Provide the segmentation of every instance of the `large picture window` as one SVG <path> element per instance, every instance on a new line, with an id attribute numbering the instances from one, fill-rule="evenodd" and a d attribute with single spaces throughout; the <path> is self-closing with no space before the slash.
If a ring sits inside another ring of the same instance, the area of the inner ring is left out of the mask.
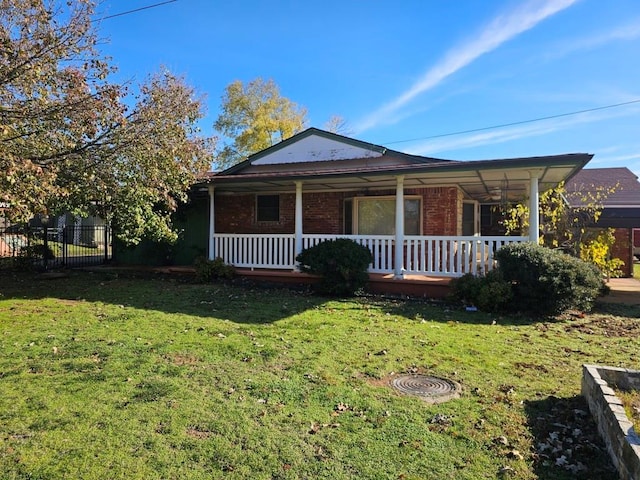
<path id="1" fill-rule="evenodd" d="M 256 200 L 256 218 L 257 222 L 278 222 L 280 219 L 280 200 L 279 195 L 257 195 Z"/>
<path id="2" fill-rule="evenodd" d="M 345 205 L 347 210 L 350 205 L 352 209 L 351 222 L 352 226 L 345 225 L 345 233 L 350 233 L 349 230 L 355 234 L 366 235 L 395 235 L 395 197 L 356 197 L 348 201 Z M 404 198 L 404 213 L 405 235 L 421 235 L 421 198 Z"/>

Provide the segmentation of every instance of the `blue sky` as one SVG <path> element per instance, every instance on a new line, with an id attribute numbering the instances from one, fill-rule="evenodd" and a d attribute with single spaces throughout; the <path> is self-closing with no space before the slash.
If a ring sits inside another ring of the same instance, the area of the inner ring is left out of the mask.
<path id="1" fill-rule="evenodd" d="M 640 176 L 640 103 L 500 128 L 434 138 L 429 137 L 546 117 L 640 100 L 640 0 L 466 0 L 448 1 L 430 0 L 370 1 L 328 0 L 321 2 L 297 1 L 239 1 L 179 0 L 161 6 L 97 22 L 103 50 L 119 68 L 117 79 L 140 82 L 163 66 L 182 76 L 206 98 L 207 116 L 201 124 L 205 134 L 212 134 L 225 87 L 233 80 L 274 79 L 282 95 L 308 109 L 309 126 L 323 128 L 330 117 L 337 114 L 346 120 L 354 138 L 421 155 L 460 160 L 503 158 L 583 152 L 596 154 L 589 167 L 627 167 Z M 111 15 L 154 4 L 161 0 L 103 0 L 97 16 Z"/>

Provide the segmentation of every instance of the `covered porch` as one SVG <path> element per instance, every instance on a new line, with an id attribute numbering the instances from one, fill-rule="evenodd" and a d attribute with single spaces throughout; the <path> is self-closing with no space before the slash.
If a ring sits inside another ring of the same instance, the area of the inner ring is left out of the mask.
<path id="1" fill-rule="evenodd" d="M 517 242 L 537 242 L 539 233 L 539 194 L 572 176 L 590 160 L 591 154 L 578 154 L 493 160 L 455 161 L 411 155 L 316 129 L 310 129 L 250 157 L 247 161 L 208 177 L 198 188 L 209 195 L 208 253 L 210 260 L 218 257 L 244 271 L 297 272 L 296 256 L 303 250 L 329 239 L 348 238 L 368 248 L 373 256 L 368 272 L 398 281 L 418 276 L 449 279 L 467 274 L 484 274 L 495 267 L 495 253 L 506 244 Z M 522 236 L 506 236 L 491 234 L 481 229 L 481 207 L 495 208 L 525 201 L 532 214 Z"/>

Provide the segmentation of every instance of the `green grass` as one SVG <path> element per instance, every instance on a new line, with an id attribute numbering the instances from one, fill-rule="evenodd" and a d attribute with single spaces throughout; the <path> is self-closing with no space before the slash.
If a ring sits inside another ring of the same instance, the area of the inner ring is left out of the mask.
<path id="1" fill-rule="evenodd" d="M 69 278 L 50 280 L 5 274 L 0 280 L 0 474 L 2 479 L 211 479 L 371 478 L 380 479 L 615 478 L 591 423 L 583 418 L 586 406 L 579 396 L 582 363 L 594 363 L 638 368 L 640 311 L 618 306 L 598 314 L 552 321 L 497 317 L 418 302 L 367 298 L 332 300 L 289 291 L 218 285 L 193 285 L 166 278 L 119 278 L 107 275 L 74 273 Z M 385 381 L 395 372 L 422 372 L 456 380 L 464 387 L 462 398 L 435 406 L 390 390 Z M 568 460 L 580 459 L 588 469 L 577 476 L 556 463 L 557 455 L 538 448 L 552 433 L 571 431 L 578 421 L 587 443 Z"/>
<path id="2" fill-rule="evenodd" d="M 633 274 L 634 278 L 639 278 L 640 280 L 640 263 L 636 262 L 633 266 Z"/>

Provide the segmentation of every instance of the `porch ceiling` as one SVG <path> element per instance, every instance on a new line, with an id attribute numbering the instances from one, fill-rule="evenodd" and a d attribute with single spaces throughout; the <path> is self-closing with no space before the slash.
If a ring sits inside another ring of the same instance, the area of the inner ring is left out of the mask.
<path id="1" fill-rule="evenodd" d="M 335 191 L 343 191 L 352 190 L 366 193 L 373 190 L 395 189 L 397 175 L 404 175 L 404 189 L 455 185 L 460 187 L 466 198 L 486 202 L 510 200 L 517 201 L 527 196 L 532 173 L 538 176 L 540 193 L 571 177 L 593 157 L 588 154 L 570 154 L 547 157 L 535 157 L 515 159 L 472 161 L 401 166 L 396 168 L 366 168 L 350 169 L 291 171 L 276 173 L 241 173 L 230 175 L 213 175 L 200 185 L 213 184 L 218 193 L 295 192 L 295 182 L 302 181 L 304 192 Z"/>

